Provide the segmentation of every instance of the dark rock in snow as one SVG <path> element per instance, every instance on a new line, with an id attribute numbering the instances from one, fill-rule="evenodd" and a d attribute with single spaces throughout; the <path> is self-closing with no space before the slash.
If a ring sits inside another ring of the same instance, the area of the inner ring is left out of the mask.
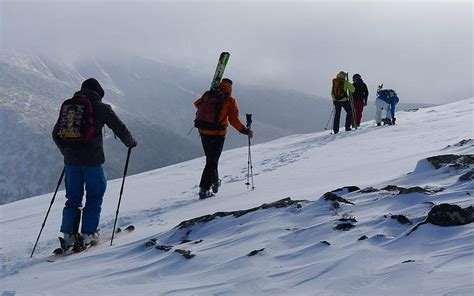
<path id="1" fill-rule="evenodd" d="M 339 196 L 332 192 L 326 192 L 323 196 L 323 198 L 327 201 L 335 201 L 349 204 L 353 205 L 355 204 L 351 202 L 346 199 L 343 198 Z"/>
<path id="2" fill-rule="evenodd" d="M 320 241 L 322 244 L 331 245 L 328 241 Z"/>
<path id="3" fill-rule="evenodd" d="M 459 177 L 459 181 L 469 181 L 474 180 L 474 169 L 471 169 L 470 171 L 464 174 Z"/>
<path id="4" fill-rule="evenodd" d="M 436 168 L 434 169 L 439 169 L 443 167 L 450 167 L 454 168 L 458 170 L 465 169 L 472 165 L 474 165 L 474 155 L 461 155 L 449 154 L 447 155 L 441 155 L 427 158 L 428 162 L 429 162 Z"/>
<path id="5" fill-rule="evenodd" d="M 407 188 L 401 187 L 394 185 L 387 185 L 387 186 L 381 189 L 382 190 L 394 192 L 398 192 L 398 195 L 404 194 L 415 193 L 423 193 L 427 194 L 432 192 L 428 190 L 420 187 L 418 186 Z"/>
<path id="6" fill-rule="evenodd" d="M 194 257 L 195 255 L 196 254 L 192 254 L 191 251 L 182 249 L 176 249 L 175 252 L 180 254 L 187 259 L 190 259 Z"/>
<path id="7" fill-rule="evenodd" d="M 302 208 L 301 203 L 306 201 L 300 200 L 292 200 L 288 197 L 275 202 L 274 202 L 261 205 L 261 206 L 253 208 L 247 210 L 243 210 L 227 212 L 216 212 L 216 213 L 203 216 L 181 222 L 177 227 L 181 229 L 189 227 L 198 223 L 206 223 L 221 217 L 232 216 L 236 218 L 255 211 L 264 209 L 275 208 L 286 208 L 284 207 Z"/>
<path id="8" fill-rule="evenodd" d="M 369 238 L 365 235 L 363 235 L 357 240 L 361 241 L 359 240 L 365 240 Z"/>
<path id="9" fill-rule="evenodd" d="M 411 263 L 416 261 L 414 260 L 406 260 L 401 263 Z"/>
<path id="10" fill-rule="evenodd" d="M 158 251 L 159 250 L 167 252 L 170 251 L 173 247 L 174 246 L 162 245 L 158 245 L 155 247 Z"/>
<path id="11" fill-rule="evenodd" d="M 347 231 L 355 227 L 356 226 L 350 223 L 341 223 L 337 225 L 334 229 L 336 230 L 340 230 Z"/>
<path id="12" fill-rule="evenodd" d="M 258 250 L 254 250 L 247 254 L 247 256 L 254 256 L 260 252 L 264 251 L 266 249 L 264 248 Z"/>
<path id="13" fill-rule="evenodd" d="M 183 239 L 185 240 L 182 240 L 180 244 L 184 244 L 192 241 L 188 239 Z"/>
<path id="14" fill-rule="evenodd" d="M 454 146 L 456 146 L 460 147 L 465 145 L 471 142 L 473 140 L 471 139 L 465 139 L 463 140 L 462 140 L 459 142 L 453 145 Z M 447 148 L 451 147 L 451 145 L 449 145 L 445 148 Z"/>
<path id="15" fill-rule="evenodd" d="M 399 223 L 404 224 L 409 224 L 411 225 L 412 223 L 406 216 L 402 215 L 391 215 L 391 219 L 396 219 Z"/>
<path id="16" fill-rule="evenodd" d="M 419 228 L 421 225 L 429 223 L 439 226 L 458 226 L 468 224 L 474 222 L 474 207 L 470 206 L 464 209 L 459 206 L 445 203 L 432 207 L 427 217 L 424 221 L 419 223 L 411 230 L 407 234 L 407 236 Z"/>
<path id="17" fill-rule="evenodd" d="M 474 218 L 473 216 L 474 212 L 474 208 L 471 206 L 464 209 L 457 205 L 445 204 L 441 204 L 433 207 L 428 214 L 425 222 L 440 226 L 454 226 L 463 225 L 474 222 Z"/>
<path id="18" fill-rule="evenodd" d="M 147 247 L 149 247 L 155 245 L 157 240 L 156 238 L 153 238 L 149 240 L 145 243 L 146 248 Z"/>
<path id="19" fill-rule="evenodd" d="M 361 189 L 357 186 L 346 186 L 330 191 L 338 195 L 342 195 L 356 191 L 360 190 Z"/>
<path id="20" fill-rule="evenodd" d="M 379 190 L 373 187 L 366 187 L 368 188 L 361 189 L 360 192 L 363 193 L 370 193 L 379 191 Z"/>

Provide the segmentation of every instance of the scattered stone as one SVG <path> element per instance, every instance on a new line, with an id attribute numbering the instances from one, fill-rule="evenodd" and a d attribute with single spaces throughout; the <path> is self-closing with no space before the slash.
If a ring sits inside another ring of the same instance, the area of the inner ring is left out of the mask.
<path id="1" fill-rule="evenodd" d="M 147 247 L 149 247 L 155 245 L 157 240 L 156 238 L 153 238 L 149 240 L 145 243 L 146 248 Z"/>
<path id="2" fill-rule="evenodd" d="M 255 211 L 263 209 L 275 208 L 296 207 L 301 208 L 301 205 L 297 206 L 294 204 L 299 204 L 306 201 L 300 200 L 293 200 L 289 197 L 287 197 L 278 201 L 261 205 L 261 206 L 253 208 L 247 210 L 243 210 L 227 212 L 217 212 L 213 214 L 203 216 L 181 222 L 176 228 L 181 229 L 186 228 L 194 225 L 198 223 L 206 223 L 221 217 L 232 216 L 236 218 Z"/>
<path id="3" fill-rule="evenodd" d="M 453 146 L 457 146 L 460 147 L 465 145 L 471 142 L 473 140 L 471 139 L 464 139 L 459 142 L 453 145 Z M 451 147 L 451 145 L 449 145 L 445 148 L 447 148 Z"/>
<path id="4" fill-rule="evenodd" d="M 332 208 L 336 210 L 340 208 L 340 204 L 336 201 L 331 201 L 331 206 L 334 207 Z"/>
<path id="5" fill-rule="evenodd" d="M 366 187 L 368 188 L 361 189 L 360 192 L 363 193 L 370 193 L 379 191 L 379 190 L 373 187 Z"/>
<path id="6" fill-rule="evenodd" d="M 182 240 L 180 244 L 184 244 L 192 241 L 188 239 L 183 239 L 185 240 Z"/>
<path id="7" fill-rule="evenodd" d="M 258 250 L 254 250 L 247 254 L 247 256 L 254 256 L 260 252 L 264 251 L 266 249 L 264 248 Z"/>
<path id="8" fill-rule="evenodd" d="M 353 205 L 355 204 L 351 202 L 346 199 L 343 198 L 339 196 L 332 192 L 326 192 L 323 196 L 323 198 L 327 201 L 335 201 L 349 204 Z"/>
<path id="9" fill-rule="evenodd" d="M 368 239 L 369 238 L 365 235 L 363 235 L 358 239 L 359 241 Z"/>
<path id="10" fill-rule="evenodd" d="M 158 250 L 159 250 L 167 252 L 171 250 L 173 247 L 174 246 L 162 245 L 158 245 L 154 247 Z"/>
<path id="11" fill-rule="evenodd" d="M 320 241 L 322 244 L 331 245 L 328 241 Z"/>
<path id="12" fill-rule="evenodd" d="M 410 224 L 410 225 L 412 224 L 411 220 L 406 217 L 407 216 L 401 215 L 391 215 L 391 219 L 396 219 L 399 223 L 404 224 Z"/>
<path id="13" fill-rule="evenodd" d="M 356 223 L 357 221 L 354 216 L 353 216 L 349 214 L 345 213 L 342 218 L 338 219 L 339 221 L 344 222 L 349 222 Z"/>
<path id="14" fill-rule="evenodd" d="M 445 166 L 450 167 L 452 167 L 458 170 L 465 169 L 472 165 L 474 165 L 474 155 L 461 155 L 450 154 L 446 155 L 441 155 L 427 158 L 428 162 L 430 162 L 435 168 L 436 169 L 440 169 L 440 168 Z"/>
<path id="15" fill-rule="evenodd" d="M 426 217 L 426 222 L 436 225 L 441 226 L 455 226 L 468 224 L 474 222 L 474 210 L 472 206 L 464 209 L 457 205 L 453 205 L 444 203 L 446 204 L 435 205 L 430 211 L 427 218 Z"/>
<path id="16" fill-rule="evenodd" d="M 356 226 L 350 223 L 341 223 L 339 224 L 333 229 L 338 230 L 347 231 L 355 227 Z"/>
<path id="17" fill-rule="evenodd" d="M 474 169 L 471 169 L 470 171 L 464 174 L 459 177 L 459 181 L 470 181 L 474 180 Z"/>
<path id="18" fill-rule="evenodd" d="M 401 263 L 411 263 L 416 261 L 414 260 L 406 260 Z"/>
<path id="19" fill-rule="evenodd" d="M 468 224 L 474 222 L 474 207 L 470 206 L 464 209 L 457 205 L 453 205 L 445 203 L 432 207 L 428 214 L 425 220 L 419 223 L 411 230 L 407 234 L 407 236 L 419 228 L 421 225 L 429 223 L 440 226 L 458 226 Z"/>
<path id="20" fill-rule="evenodd" d="M 191 251 L 182 249 L 175 249 L 175 252 L 180 254 L 187 259 L 190 259 L 194 257 L 195 255 L 196 254 L 192 254 Z"/>
<path id="21" fill-rule="evenodd" d="M 360 190 L 361 189 L 357 186 L 346 186 L 330 191 L 338 195 L 342 195 L 356 191 Z"/>
<path id="22" fill-rule="evenodd" d="M 430 193 L 432 192 L 428 190 L 420 187 L 418 186 L 407 188 L 400 187 L 395 185 L 387 185 L 387 186 L 381 189 L 382 190 L 393 192 L 398 192 L 398 195 L 404 194 L 417 193 L 422 193 L 427 194 L 425 193 Z"/>
<path id="23" fill-rule="evenodd" d="M 197 244 L 198 244 L 204 241 L 202 239 L 194 242 L 192 243 Z"/>

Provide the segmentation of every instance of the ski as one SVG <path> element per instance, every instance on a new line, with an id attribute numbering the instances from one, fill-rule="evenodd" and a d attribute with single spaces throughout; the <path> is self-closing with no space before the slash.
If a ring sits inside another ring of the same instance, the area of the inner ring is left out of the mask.
<path id="1" fill-rule="evenodd" d="M 62 247 L 53 250 L 53 255 L 48 257 L 47 262 L 55 262 L 57 259 L 84 252 L 91 248 L 111 239 L 111 236 L 107 236 L 109 237 L 101 238 L 97 241 L 87 246 L 83 246 L 79 238 L 79 243 L 68 249 L 65 248 L 65 243 L 63 238 L 61 237 L 58 238 Z M 134 225 L 130 225 L 123 229 L 119 228 L 116 229 L 115 233 L 115 237 L 127 234 L 132 232 L 136 229 Z"/>
<path id="2" fill-rule="evenodd" d="M 214 76 L 212 81 L 210 91 L 217 90 L 217 89 L 222 78 L 224 73 L 225 68 L 228 62 L 230 57 L 230 53 L 228 52 L 222 52 L 220 55 L 216 68 Z"/>

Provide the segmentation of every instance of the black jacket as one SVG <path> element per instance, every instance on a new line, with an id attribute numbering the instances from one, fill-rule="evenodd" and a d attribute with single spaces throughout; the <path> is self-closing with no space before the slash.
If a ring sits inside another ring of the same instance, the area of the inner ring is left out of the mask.
<path id="1" fill-rule="evenodd" d="M 124 123 L 120 120 L 112 109 L 110 105 L 103 103 L 100 96 L 94 91 L 87 89 L 82 89 L 75 94 L 82 94 L 88 97 L 92 102 L 94 121 L 94 137 L 91 144 L 72 148 L 68 147 L 62 147 L 55 141 L 56 144 L 60 150 L 64 157 L 64 161 L 65 165 L 71 165 L 90 166 L 103 164 L 105 160 L 103 145 L 103 140 L 102 131 L 104 124 L 111 128 L 115 135 L 119 137 L 122 142 L 128 147 L 132 146 L 136 142 Z"/>
<path id="2" fill-rule="evenodd" d="M 368 96 L 369 94 L 367 86 L 363 81 L 364 80 L 360 79 L 353 83 L 353 85 L 355 88 L 355 90 L 353 94 L 353 99 L 357 101 L 362 101 L 365 103 L 367 103 Z"/>

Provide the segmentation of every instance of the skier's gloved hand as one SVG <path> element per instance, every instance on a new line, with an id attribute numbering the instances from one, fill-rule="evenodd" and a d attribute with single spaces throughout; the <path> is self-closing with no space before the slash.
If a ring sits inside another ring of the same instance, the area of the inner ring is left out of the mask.
<path id="1" fill-rule="evenodd" d="M 137 146 L 137 143 L 134 139 L 133 142 L 127 147 L 129 148 L 133 148 Z"/>
<path id="2" fill-rule="evenodd" d="M 245 135 L 248 135 L 251 139 L 253 136 L 253 131 L 249 128 L 245 128 L 245 127 L 241 129 L 240 132 L 241 133 Z"/>

